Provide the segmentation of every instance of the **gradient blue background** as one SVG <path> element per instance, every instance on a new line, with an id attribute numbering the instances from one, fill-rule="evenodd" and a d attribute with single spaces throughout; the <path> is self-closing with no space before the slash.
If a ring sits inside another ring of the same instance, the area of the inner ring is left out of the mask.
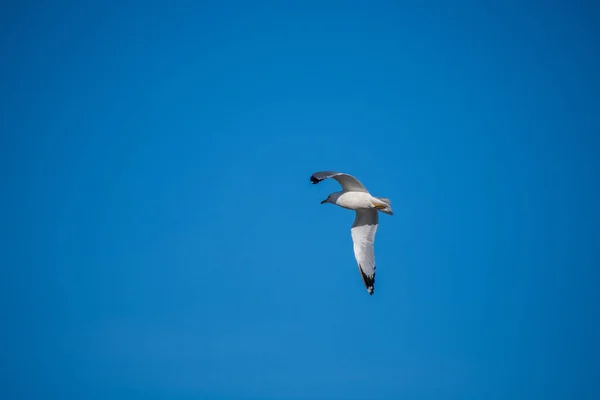
<path id="1" fill-rule="evenodd" d="M 4 1 L 0 15 L 2 235 L 0 398 L 11 399 L 600 399 L 599 249 L 600 237 L 599 15 L 592 2 L 357 2 L 318 2 Z M 395 216 L 382 215 L 376 243 L 378 271 L 374 297 L 367 296 L 353 257 L 349 228 L 354 214 L 319 202 L 339 187 L 334 180 L 311 186 L 309 175 L 328 168 L 357 175 L 375 195 L 392 198 Z"/>

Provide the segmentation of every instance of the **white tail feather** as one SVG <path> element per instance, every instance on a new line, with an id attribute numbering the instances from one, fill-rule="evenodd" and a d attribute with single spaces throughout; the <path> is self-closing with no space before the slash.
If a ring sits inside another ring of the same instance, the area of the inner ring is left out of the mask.
<path id="1" fill-rule="evenodd" d="M 386 198 L 376 198 L 386 204 L 387 206 L 386 208 L 378 210 L 386 214 L 393 215 L 393 212 L 391 206 L 391 200 Z"/>

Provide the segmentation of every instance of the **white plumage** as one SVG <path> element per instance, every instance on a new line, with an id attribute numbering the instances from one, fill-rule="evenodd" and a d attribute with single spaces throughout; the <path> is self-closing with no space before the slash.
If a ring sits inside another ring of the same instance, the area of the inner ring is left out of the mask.
<path id="1" fill-rule="evenodd" d="M 313 174 L 310 179 L 312 183 L 316 184 L 327 178 L 332 178 L 339 182 L 343 191 L 331 193 L 321 204 L 332 203 L 347 209 L 355 210 L 356 215 L 351 230 L 354 252 L 362 279 L 369 294 L 373 295 L 374 289 L 376 267 L 374 251 L 374 244 L 375 236 L 378 226 L 378 211 L 393 215 L 390 199 L 373 197 L 359 180 L 350 175 L 342 173 L 329 171 L 321 171 Z"/>

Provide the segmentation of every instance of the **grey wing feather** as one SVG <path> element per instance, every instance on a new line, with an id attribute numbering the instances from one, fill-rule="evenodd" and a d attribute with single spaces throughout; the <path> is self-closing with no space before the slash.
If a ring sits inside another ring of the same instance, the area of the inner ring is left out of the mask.
<path id="1" fill-rule="evenodd" d="M 331 178 L 335 179 L 342 187 L 343 191 L 353 191 L 368 192 L 364 186 L 359 180 L 352 176 L 348 174 L 338 172 L 328 171 L 315 172 L 310 178 L 310 180 L 314 185 L 326 179 Z"/>
<path id="2" fill-rule="evenodd" d="M 374 291 L 375 276 L 376 268 L 374 249 L 374 244 L 375 236 L 378 226 L 378 214 L 377 210 L 356 210 L 356 217 L 351 229 L 351 233 L 355 256 L 365 286 L 369 294 L 372 295 Z"/>

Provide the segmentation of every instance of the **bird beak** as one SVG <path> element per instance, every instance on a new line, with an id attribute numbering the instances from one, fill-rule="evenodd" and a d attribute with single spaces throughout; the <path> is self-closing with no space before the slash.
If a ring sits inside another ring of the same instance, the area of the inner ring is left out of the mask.
<path id="1" fill-rule="evenodd" d="M 328 199 L 326 199 L 322 201 L 319 203 L 322 204 L 326 203 Z"/>

